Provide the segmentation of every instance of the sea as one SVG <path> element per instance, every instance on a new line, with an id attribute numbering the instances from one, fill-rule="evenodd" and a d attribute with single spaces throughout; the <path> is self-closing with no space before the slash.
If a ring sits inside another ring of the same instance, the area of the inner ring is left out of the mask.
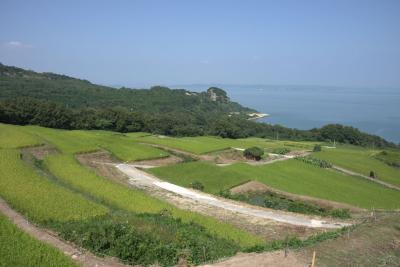
<path id="1" fill-rule="evenodd" d="M 183 85 L 175 88 L 183 88 L 194 91 L 203 91 L 212 85 L 224 89 L 232 100 L 248 107 L 255 109 L 260 112 L 269 114 L 269 116 L 259 120 L 266 123 L 279 124 L 288 127 L 302 129 L 310 129 L 332 123 L 336 123 L 356 127 L 363 131 L 383 137 L 388 140 L 400 144 L 400 88 L 354 88 L 321 86 L 277 85 L 225 85 L 221 84 L 209 85 L 201 85 Z"/>

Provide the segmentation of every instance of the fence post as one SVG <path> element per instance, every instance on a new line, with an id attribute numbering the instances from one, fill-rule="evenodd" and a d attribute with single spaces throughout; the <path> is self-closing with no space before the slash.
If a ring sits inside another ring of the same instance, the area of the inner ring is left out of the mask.
<path id="1" fill-rule="evenodd" d="M 313 254 L 312 260 L 311 267 L 315 267 L 315 260 L 316 256 L 316 252 L 314 249 Z"/>

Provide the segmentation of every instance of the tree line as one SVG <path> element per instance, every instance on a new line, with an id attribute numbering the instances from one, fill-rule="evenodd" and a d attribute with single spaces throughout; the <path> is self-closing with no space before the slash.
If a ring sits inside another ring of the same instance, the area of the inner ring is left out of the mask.
<path id="1" fill-rule="evenodd" d="M 396 145 L 378 136 L 364 133 L 355 128 L 336 124 L 327 125 L 321 128 L 316 128 L 309 130 L 301 130 L 252 121 L 247 119 L 240 115 L 228 115 L 224 113 L 215 113 L 212 117 L 204 113 L 188 113 L 176 112 L 152 113 L 132 111 L 124 107 L 98 107 L 70 108 L 63 104 L 50 101 L 26 97 L 4 99 L 0 101 L 0 122 L 21 125 L 39 125 L 45 127 L 67 129 L 108 130 L 122 132 L 136 132 L 140 131 L 173 136 L 190 136 L 213 135 L 225 138 L 235 138 L 258 137 L 274 139 L 278 137 L 285 140 L 322 141 L 333 141 L 363 146 L 388 147 L 397 147 Z"/>

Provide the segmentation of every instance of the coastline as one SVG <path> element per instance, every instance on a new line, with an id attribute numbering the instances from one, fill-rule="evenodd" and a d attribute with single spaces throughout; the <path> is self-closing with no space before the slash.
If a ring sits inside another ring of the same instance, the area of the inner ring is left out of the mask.
<path id="1" fill-rule="evenodd" d="M 257 120 L 263 118 L 271 116 L 269 115 L 271 114 L 263 113 L 248 113 L 247 115 L 249 116 L 248 120 Z"/>

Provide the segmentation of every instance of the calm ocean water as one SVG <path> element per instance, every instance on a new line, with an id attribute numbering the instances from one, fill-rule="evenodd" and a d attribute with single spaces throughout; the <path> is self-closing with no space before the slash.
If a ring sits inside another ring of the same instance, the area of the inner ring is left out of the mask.
<path id="1" fill-rule="evenodd" d="M 243 105 L 253 108 L 261 112 L 270 114 L 270 116 L 261 120 L 264 122 L 286 126 L 301 129 L 309 129 L 315 127 L 319 127 L 329 123 L 338 123 L 353 126 L 369 133 L 376 134 L 396 143 L 400 143 L 400 89 L 341 88 L 333 87 L 307 86 L 251 86 L 217 85 L 227 91 L 232 100 L 238 102 Z M 208 89 L 208 85 L 193 85 L 182 87 L 195 91 Z"/>

